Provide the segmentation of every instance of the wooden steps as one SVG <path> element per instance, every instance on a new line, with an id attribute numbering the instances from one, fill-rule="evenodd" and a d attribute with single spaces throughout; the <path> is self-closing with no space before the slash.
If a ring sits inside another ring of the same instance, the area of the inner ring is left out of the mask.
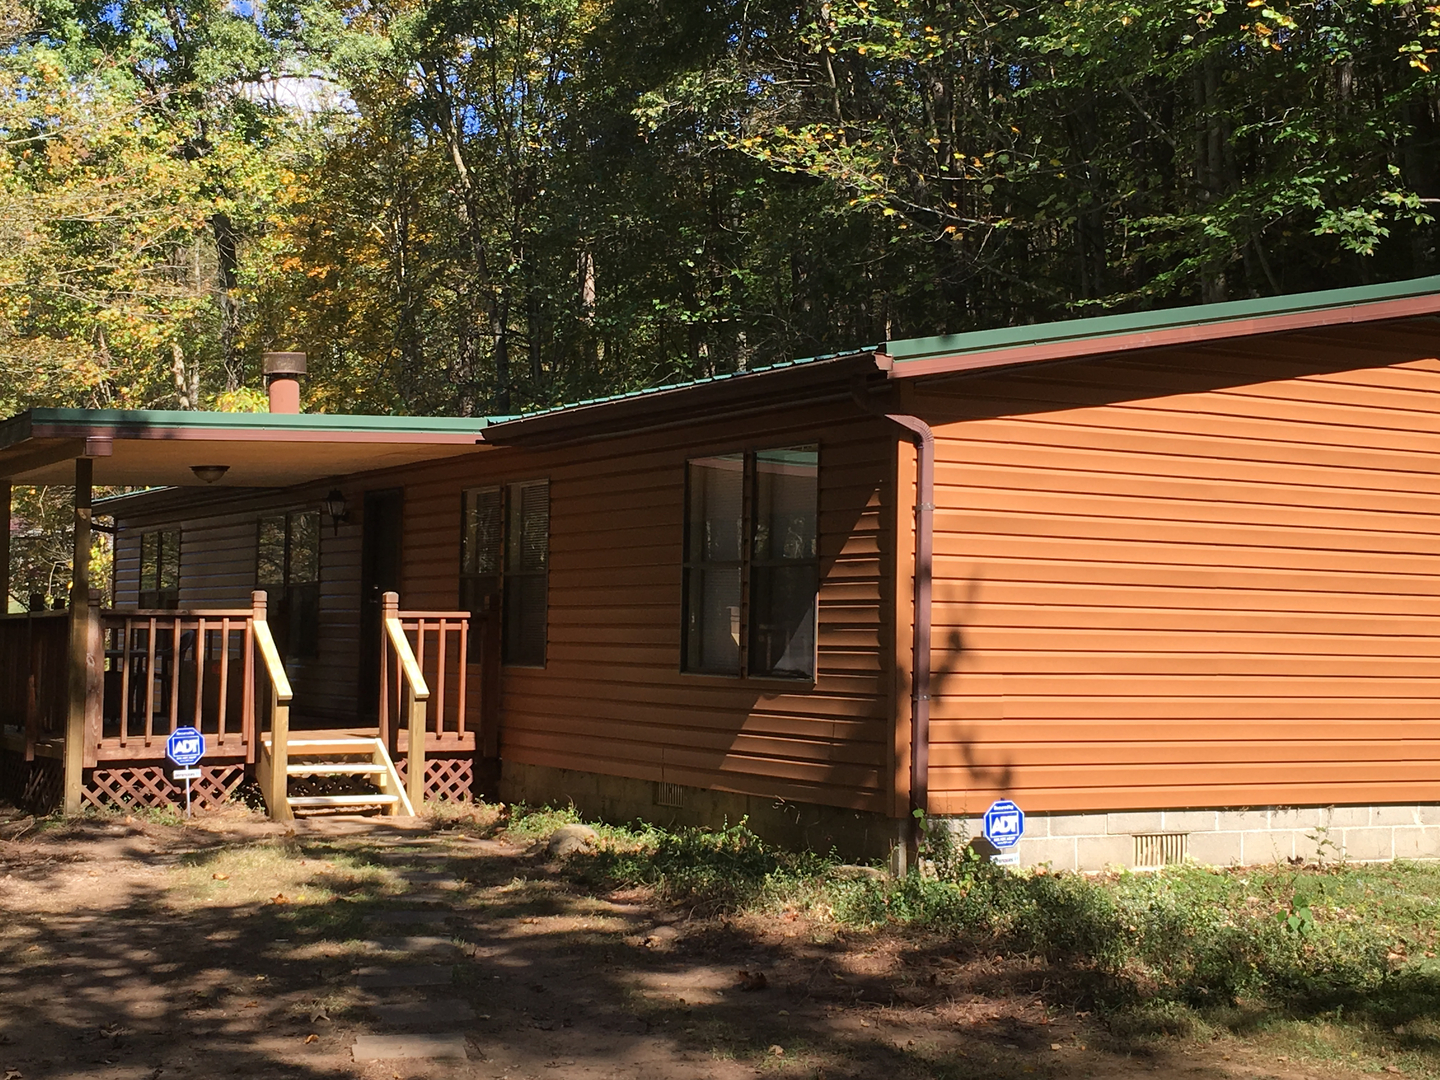
<path id="1" fill-rule="evenodd" d="M 313 738 L 291 738 L 286 741 L 284 793 L 270 791 L 275 763 L 271 735 L 262 735 L 256 768 L 267 804 L 272 810 L 281 809 L 284 817 L 292 818 L 298 813 L 322 813 L 326 811 L 372 809 L 387 815 L 413 816 L 414 811 L 397 771 L 382 741 L 376 736 L 327 735 Z M 290 793 L 290 778 L 322 777 L 348 776 L 367 780 L 373 787 L 372 791 L 329 794 L 294 795 Z"/>
<path id="2" fill-rule="evenodd" d="M 396 795 L 376 793 L 372 795 L 332 795 L 310 796 L 287 796 L 287 800 L 292 809 L 311 808 L 351 808 L 378 805 L 388 806 L 399 802 L 400 797 Z"/>
<path id="3" fill-rule="evenodd" d="M 287 765 L 287 774 L 293 776 L 338 775 L 383 775 L 386 771 L 385 766 L 367 762 L 312 762 Z"/>

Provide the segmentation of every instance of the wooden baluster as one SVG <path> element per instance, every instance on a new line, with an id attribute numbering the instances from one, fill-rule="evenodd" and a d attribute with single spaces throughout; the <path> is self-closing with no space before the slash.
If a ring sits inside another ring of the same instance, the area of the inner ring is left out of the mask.
<path id="1" fill-rule="evenodd" d="M 130 676 L 133 623 L 131 617 L 125 615 L 122 619 L 122 665 L 119 715 L 120 719 L 119 744 L 122 749 L 126 746 L 128 734 L 130 694 Z"/>
<path id="2" fill-rule="evenodd" d="M 444 733 L 446 676 L 448 653 L 446 647 L 446 622 L 443 618 L 437 621 L 436 678 L 436 686 L 432 693 L 434 725 L 438 743 L 442 738 Z"/>
<path id="3" fill-rule="evenodd" d="M 179 616 L 173 616 L 171 624 L 169 676 L 170 688 L 169 719 L 169 731 L 173 732 L 178 725 L 178 699 L 180 680 L 180 636 L 183 622 Z"/>
<path id="4" fill-rule="evenodd" d="M 467 728 L 468 680 L 468 643 L 469 619 L 463 619 L 459 624 L 458 675 L 457 706 L 456 719 L 458 735 L 463 735 Z"/>
<path id="5" fill-rule="evenodd" d="M 157 674 L 155 664 L 156 659 L 157 619 L 152 615 L 148 621 L 147 656 L 146 678 L 147 682 L 144 733 L 144 747 L 149 748 L 152 743 L 154 733 L 156 705 L 156 680 Z"/>
<path id="6" fill-rule="evenodd" d="M 254 616 L 252 612 L 252 617 L 246 620 L 243 634 L 242 671 L 242 700 L 241 737 L 246 749 L 247 763 L 254 763 L 257 751 L 255 695 L 254 646 L 253 634 Z"/>
<path id="7" fill-rule="evenodd" d="M 228 676 L 230 653 L 231 619 L 225 616 L 221 621 L 219 656 L 220 660 L 217 717 L 218 735 L 217 742 L 223 746 L 225 742 L 227 731 L 227 716 Z"/>
<path id="8" fill-rule="evenodd" d="M 415 624 L 417 652 L 416 650 L 416 658 L 419 670 L 423 673 L 425 669 L 425 635 L 426 631 L 424 617 L 417 617 Z"/>
<path id="9" fill-rule="evenodd" d="M 192 654 L 195 670 L 194 716 L 193 725 L 197 730 L 202 730 L 203 722 L 203 696 L 206 620 L 199 616 L 192 647 Z"/>
<path id="10" fill-rule="evenodd" d="M 425 785 L 425 745 L 426 741 L 425 702 L 415 700 L 415 686 L 406 678 L 405 687 L 405 703 L 409 720 L 408 725 L 407 772 L 406 783 L 407 791 L 413 810 L 417 815 L 423 812 Z"/>

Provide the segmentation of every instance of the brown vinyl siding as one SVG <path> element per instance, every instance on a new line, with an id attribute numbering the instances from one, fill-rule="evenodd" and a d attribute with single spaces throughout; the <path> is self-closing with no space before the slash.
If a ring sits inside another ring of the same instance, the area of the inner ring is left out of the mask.
<path id="1" fill-rule="evenodd" d="M 1440 607 L 1440 369 L 1427 333 L 1372 327 L 1104 359 L 951 381 L 919 390 L 913 404 L 936 428 L 935 688 L 932 709 L 932 811 L 973 814 L 1002 793 L 1036 811 L 1395 802 L 1432 799 L 1440 773 L 1440 629 L 1433 618 Z"/>
<path id="2" fill-rule="evenodd" d="M 549 450 L 502 447 L 462 458 L 345 479 L 353 519 L 334 536 L 328 520 L 322 525 L 322 656 L 295 672 L 296 712 L 354 722 L 358 662 L 360 515 L 364 490 L 404 489 L 402 610 L 456 610 L 459 598 L 461 491 L 534 478 L 550 480 L 547 664 L 543 669 L 505 667 L 501 677 L 501 756 L 505 760 L 887 813 L 893 804 L 891 731 L 893 639 L 885 621 L 894 609 L 893 544 L 894 436 L 887 426 L 844 404 L 618 438 Z M 680 656 L 685 462 L 701 454 L 813 444 L 820 445 L 819 539 L 822 566 L 816 682 L 681 674 Z M 325 487 L 251 498 L 243 511 L 182 520 L 182 605 L 247 603 L 254 573 L 254 522 L 260 514 L 277 507 L 318 504 Z M 176 520 L 175 511 L 126 519 L 122 547 L 139 527 Z M 479 666 L 471 664 L 470 730 L 479 727 Z"/>
<path id="3" fill-rule="evenodd" d="M 893 603 L 893 581 L 881 556 L 891 543 L 881 502 L 888 503 L 893 442 L 884 426 L 845 409 L 811 409 L 776 419 L 699 426 L 684 432 L 632 436 L 547 452 L 505 448 L 445 467 L 433 467 L 406 483 L 404 606 L 452 606 L 457 602 L 461 489 L 548 477 L 551 509 L 547 665 L 542 669 L 503 669 L 501 752 L 504 760 L 862 809 L 887 809 L 890 688 L 885 662 L 889 647 L 880 611 Z M 818 672 L 816 683 L 681 674 L 680 651 L 685 461 L 705 453 L 820 443 L 820 538 L 822 570 Z"/>

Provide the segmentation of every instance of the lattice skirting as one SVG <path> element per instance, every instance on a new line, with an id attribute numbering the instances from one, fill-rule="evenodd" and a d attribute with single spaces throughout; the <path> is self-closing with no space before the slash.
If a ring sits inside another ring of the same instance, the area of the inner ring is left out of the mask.
<path id="1" fill-rule="evenodd" d="M 13 752 L 0 752 L 0 796 L 33 813 L 48 813 L 60 805 L 63 797 L 63 767 L 60 760 L 52 758 L 39 758 L 27 763 L 21 754 Z"/>
<path id="2" fill-rule="evenodd" d="M 427 757 L 425 795 L 426 801 L 468 802 L 475 798 L 474 779 L 474 762 L 472 757 Z M 407 779 L 407 759 L 401 758 L 394 763 L 403 783 Z"/>
<path id="3" fill-rule="evenodd" d="M 84 803 L 97 807 L 146 807 L 183 806 L 185 799 L 183 782 L 177 783 L 168 778 L 166 766 L 161 765 L 125 765 L 114 767 L 99 767 L 87 771 L 83 789 Z M 192 783 L 192 806 L 201 809 L 214 809 L 228 801 L 245 779 L 245 766 L 240 763 L 201 766 L 202 776 Z"/>

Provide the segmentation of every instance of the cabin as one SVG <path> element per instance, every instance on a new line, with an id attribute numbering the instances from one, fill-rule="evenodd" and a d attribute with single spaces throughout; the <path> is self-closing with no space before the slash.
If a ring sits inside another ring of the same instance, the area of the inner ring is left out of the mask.
<path id="1" fill-rule="evenodd" d="M 744 819 L 763 835 L 859 857 L 906 859 L 921 817 L 978 836 L 987 806 L 1009 798 L 1027 813 L 1017 861 L 1078 870 L 1184 861 L 1231 865 L 1340 853 L 1354 860 L 1440 857 L 1440 278 L 897 342 L 510 417 L 442 418 L 311 415 L 298 412 L 302 356 L 268 354 L 269 415 L 36 409 L 0 423 L 0 485 L 75 484 L 76 558 L 69 608 L 0 615 L 0 794 L 38 806 L 154 804 L 183 797 L 163 754 L 169 732 L 191 724 L 207 735 L 195 799 L 222 802 L 252 778 L 273 816 L 355 809 L 407 814 L 430 800 L 570 801 L 588 815 L 716 826 Z M 113 599 L 103 607 L 86 563 L 96 517 L 114 530 Z M 95 500 L 95 486 L 132 490 Z"/>

